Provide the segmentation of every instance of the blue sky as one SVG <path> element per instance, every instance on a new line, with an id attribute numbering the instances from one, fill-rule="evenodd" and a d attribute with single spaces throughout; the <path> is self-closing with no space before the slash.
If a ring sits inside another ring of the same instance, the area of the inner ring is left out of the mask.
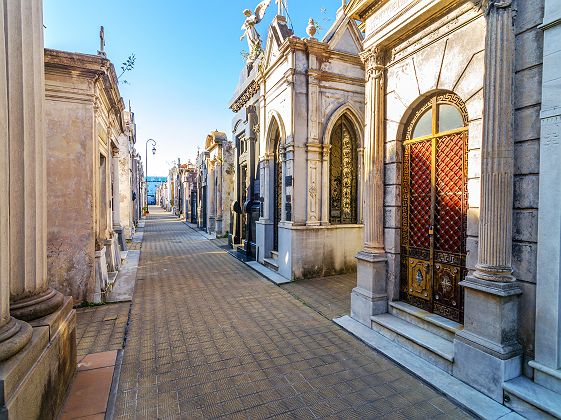
<path id="1" fill-rule="evenodd" d="M 104 25 L 108 58 L 112 60 L 118 73 L 122 62 L 133 52 L 136 56 L 135 69 L 121 78 L 127 80 L 130 84 L 120 84 L 121 93 L 126 103 L 130 100 L 137 122 L 137 148 L 144 157 L 145 141 L 153 137 L 157 142 L 157 154 L 149 157 L 149 175 L 166 175 L 173 161 L 180 157 L 183 163 L 189 158 L 194 159 L 207 134 L 214 129 L 226 132 L 230 138 L 232 114 L 227 105 L 233 93 L 243 65 L 241 52 L 247 49 L 247 42 L 239 40 L 244 19 L 242 9 L 255 7 L 259 0 L 218 0 L 202 2 L 189 0 L 44 0 L 45 47 L 69 51 L 95 54 L 99 47 L 99 26 Z M 323 28 L 315 37 L 322 37 L 333 22 L 341 0 L 290 0 L 288 9 L 296 36 L 304 36 L 309 17 L 316 19 Z M 263 21 L 257 26 L 264 42 L 268 25 L 276 13 L 277 7 L 273 0 Z"/>

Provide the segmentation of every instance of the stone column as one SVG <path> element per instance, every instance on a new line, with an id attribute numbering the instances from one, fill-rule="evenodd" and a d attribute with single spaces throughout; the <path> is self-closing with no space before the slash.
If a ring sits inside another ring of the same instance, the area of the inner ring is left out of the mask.
<path id="1" fill-rule="evenodd" d="M 7 62 L 9 125 L 9 156 L 10 184 L 9 199 L 10 213 L 9 218 L 10 276 L 11 312 L 14 317 L 23 320 L 32 320 L 52 313 L 63 304 L 63 295 L 50 288 L 47 281 L 46 244 L 46 147 L 44 133 L 43 108 L 44 96 L 44 60 L 42 2 L 38 0 L 29 1 L 4 1 L 4 21 L 7 28 L 6 50 Z"/>
<path id="2" fill-rule="evenodd" d="M 478 259 L 475 272 L 467 276 L 461 284 L 464 288 L 464 330 L 456 335 L 454 375 L 498 401 L 503 402 L 502 383 L 521 374 L 521 347 L 517 340 L 518 308 L 518 296 L 521 292 L 512 274 L 513 160 L 514 156 L 513 131 L 513 96 L 514 28 L 511 1 L 489 1 L 487 19 L 483 130 L 481 153 L 481 196 Z"/>
<path id="3" fill-rule="evenodd" d="M 364 240 L 364 249 L 357 254 L 357 286 L 353 290 L 351 298 L 351 317 L 370 327 L 372 315 L 383 313 L 387 312 L 386 269 L 386 258 L 384 246 L 384 136 L 384 97 L 385 93 L 384 80 L 383 52 L 377 48 L 364 52 L 361 57 L 366 65 L 366 122 L 363 166 Z"/>
<path id="4" fill-rule="evenodd" d="M 216 217 L 215 208 L 215 162 L 210 160 L 208 164 L 207 183 L 207 211 L 208 213 L 207 218 L 208 222 L 207 227 L 207 233 L 215 232 L 215 215 Z"/>
<path id="5" fill-rule="evenodd" d="M 223 156 L 220 156 L 216 164 L 217 189 L 216 194 L 216 230 L 219 235 L 224 235 L 223 218 L 223 210 L 222 206 L 223 196 L 223 179 L 222 172 L 223 168 L 222 161 Z"/>
<path id="6" fill-rule="evenodd" d="M 321 225 L 330 225 L 329 204 L 329 196 L 330 180 L 329 165 L 331 144 L 323 144 L 322 153 L 322 179 L 323 181 L 321 185 Z"/>
<path id="7" fill-rule="evenodd" d="M 268 222 L 272 221 L 271 220 L 271 194 L 268 193 L 272 187 L 271 176 L 271 168 L 273 159 L 270 154 L 265 154 L 264 158 L 260 163 L 262 170 L 262 174 L 260 186 L 261 193 L 261 197 L 263 197 L 263 219 Z"/>
<path id="8" fill-rule="evenodd" d="M 32 333 L 32 328 L 26 323 L 10 316 L 10 269 L 9 200 L 5 198 L 9 195 L 10 163 L 9 154 L 7 85 L 5 43 L 6 39 L 4 23 L 4 8 L 0 6 L 0 129 L 0 196 L 4 198 L 0 202 L 0 362 L 12 356 L 24 347 L 30 340 Z"/>
<path id="9" fill-rule="evenodd" d="M 542 95 L 541 128 L 539 197 L 547 197 L 540 200 L 538 218 L 538 244 L 536 298 L 535 343 L 535 360 L 529 363 L 534 369 L 534 381 L 540 385 L 561 394 L 561 244 L 559 239 L 561 235 L 561 209 L 559 202 L 561 195 L 561 168 L 559 164 L 561 157 L 561 96 L 561 69 L 558 61 L 561 54 L 561 19 L 561 3 L 554 0 L 546 0 L 543 24 L 544 37 Z"/>

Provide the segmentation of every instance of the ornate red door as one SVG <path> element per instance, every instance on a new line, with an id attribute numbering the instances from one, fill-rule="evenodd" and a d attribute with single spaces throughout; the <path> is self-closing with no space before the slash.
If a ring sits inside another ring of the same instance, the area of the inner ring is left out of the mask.
<path id="1" fill-rule="evenodd" d="M 404 155 L 402 189 L 402 263 L 401 298 L 418 307 L 459 322 L 463 321 L 463 301 L 460 283 L 465 275 L 467 208 L 467 113 L 463 104 L 454 95 L 446 94 L 433 97 L 421 106 L 411 120 L 404 145 Z"/>

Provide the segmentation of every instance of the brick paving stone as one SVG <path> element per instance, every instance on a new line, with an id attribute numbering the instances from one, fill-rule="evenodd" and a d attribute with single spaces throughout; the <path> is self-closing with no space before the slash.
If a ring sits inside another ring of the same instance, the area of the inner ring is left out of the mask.
<path id="1" fill-rule="evenodd" d="M 121 373 L 115 410 L 116 418 L 303 418 L 387 418 L 470 417 L 444 397 L 347 333 L 286 291 L 274 285 L 172 216 L 158 210 L 152 213 L 146 223 L 141 257 Z M 312 286 L 323 293 L 320 286 Z"/>
<path id="2" fill-rule="evenodd" d="M 130 303 L 120 303 L 78 308 L 76 312 L 77 318 L 77 353 L 79 359 L 87 354 L 103 352 L 121 349 L 123 345 L 124 336 L 130 307 Z"/>
<path id="3" fill-rule="evenodd" d="M 352 289 L 356 286 L 356 273 L 349 273 L 347 274 L 309 279 L 301 280 L 279 286 L 328 319 L 336 318 L 350 313 L 350 298 Z"/>

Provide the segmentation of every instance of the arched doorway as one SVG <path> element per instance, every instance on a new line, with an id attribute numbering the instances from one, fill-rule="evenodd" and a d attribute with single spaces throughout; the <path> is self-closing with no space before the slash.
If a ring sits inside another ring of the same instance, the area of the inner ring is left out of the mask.
<path id="1" fill-rule="evenodd" d="M 279 236 L 278 227 L 282 217 L 282 163 L 280 151 L 281 143 L 280 134 L 280 130 L 275 120 L 272 127 L 272 137 L 271 135 L 274 156 L 273 159 L 273 181 L 272 185 L 273 211 L 273 251 L 278 251 L 279 247 Z"/>
<path id="2" fill-rule="evenodd" d="M 330 153 L 329 188 L 330 188 L 329 211 L 330 224 L 356 224 L 357 220 L 358 162 L 357 135 L 352 123 L 348 116 L 342 115 L 335 125 L 331 134 L 330 142 L 331 146 Z"/>
<path id="3" fill-rule="evenodd" d="M 458 322 L 463 322 L 463 295 L 459 284 L 465 276 L 467 209 L 467 163 L 468 121 L 466 107 L 456 95 L 449 93 L 439 93 L 421 102 L 407 123 L 404 143 L 402 189 L 401 298 L 411 304 Z"/>

